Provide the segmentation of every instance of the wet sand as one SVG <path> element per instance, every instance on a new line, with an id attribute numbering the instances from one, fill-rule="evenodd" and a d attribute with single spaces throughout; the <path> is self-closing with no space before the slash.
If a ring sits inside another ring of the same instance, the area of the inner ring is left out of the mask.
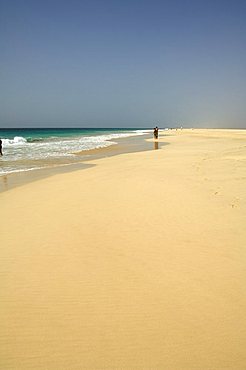
<path id="1" fill-rule="evenodd" d="M 64 369 L 112 369 L 232 370 L 244 370 L 246 366 L 246 289 L 246 230 L 245 226 L 246 212 L 246 130 L 179 130 L 166 133 L 159 138 L 160 149 L 119 155 L 92 160 L 88 169 L 59 174 L 22 185 L 0 194 L 2 215 L 1 222 L 1 254 L 0 263 L 1 283 L 0 298 L 1 302 L 0 369 L 43 369 L 47 370 Z"/>

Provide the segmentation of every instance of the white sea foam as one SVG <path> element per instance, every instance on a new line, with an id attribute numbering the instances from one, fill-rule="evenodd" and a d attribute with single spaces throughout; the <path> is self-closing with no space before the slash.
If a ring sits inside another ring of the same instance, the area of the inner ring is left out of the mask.
<path id="1" fill-rule="evenodd" d="M 119 132 L 114 132 L 93 136 L 63 137 L 50 137 L 44 140 L 40 139 L 28 140 L 25 138 L 20 136 L 16 136 L 12 139 L 2 138 L 4 156 L 1 159 L 1 166 L 0 175 L 3 174 L 15 172 L 29 171 L 40 168 L 49 166 L 55 161 L 56 165 L 65 164 L 69 162 L 74 163 L 82 159 L 76 153 L 83 151 L 87 151 L 94 149 L 106 147 L 117 144 L 115 141 L 117 139 L 143 135 L 149 132 L 148 130 L 135 130 L 137 131 Z"/>
<path id="2" fill-rule="evenodd" d="M 15 136 L 14 139 L 2 139 L 2 143 L 3 147 L 16 146 L 22 145 L 27 143 L 27 140 L 23 137 Z"/>
<path id="3" fill-rule="evenodd" d="M 2 170 L 1 168 L 0 171 L 0 176 L 5 176 L 5 175 L 13 173 L 26 172 L 32 171 L 45 168 L 46 166 L 39 167 L 37 166 L 35 167 L 31 167 L 27 168 L 29 167 L 21 168 L 7 168 Z"/>

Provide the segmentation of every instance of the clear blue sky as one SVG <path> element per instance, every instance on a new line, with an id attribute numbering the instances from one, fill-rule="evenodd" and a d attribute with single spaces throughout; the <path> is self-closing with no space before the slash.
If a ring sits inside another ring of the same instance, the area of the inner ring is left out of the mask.
<path id="1" fill-rule="evenodd" d="M 0 0 L 0 127 L 129 127 L 151 127 L 156 124 L 160 126 L 227 127 L 246 127 L 246 1 L 208 0 L 153 1 L 139 0 L 85 0 L 56 1 Z"/>

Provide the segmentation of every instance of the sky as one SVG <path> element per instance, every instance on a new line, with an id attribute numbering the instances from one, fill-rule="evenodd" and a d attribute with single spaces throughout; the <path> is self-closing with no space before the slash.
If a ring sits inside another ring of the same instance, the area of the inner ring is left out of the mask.
<path id="1" fill-rule="evenodd" d="M 44 0 L 40 1 L 30 0 L 0 0 L 0 127 L 152 127 L 157 124 L 161 127 L 185 127 L 246 128 L 246 1 L 208 0 L 169 0 L 123 0 Z"/>

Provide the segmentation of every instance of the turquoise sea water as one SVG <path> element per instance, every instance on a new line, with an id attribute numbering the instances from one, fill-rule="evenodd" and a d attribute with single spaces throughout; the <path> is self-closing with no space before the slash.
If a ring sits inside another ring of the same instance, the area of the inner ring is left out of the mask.
<path id="1" fill-rule="evenodd" d="M 92 149 L 105 147 L 118 144 L 114 140 L 121 138 L 133 136 L 145 135 L 149 130 L 131 129 L 101 129 L 74 128 L 70 129 L 66 128 L 38 128 L 32 129 L 28 128 L 20 128 L 18 129 L 0 129 L 0 137 L 2 141 L 3 149 L 3 155 L 0 159 L 0 175 L 5 175 L 9 173 L 34 170 L 48 167 L 72 164 L 81 161 L 81 157 L 77 153 L 83 151 L 87 152 Z"/>

